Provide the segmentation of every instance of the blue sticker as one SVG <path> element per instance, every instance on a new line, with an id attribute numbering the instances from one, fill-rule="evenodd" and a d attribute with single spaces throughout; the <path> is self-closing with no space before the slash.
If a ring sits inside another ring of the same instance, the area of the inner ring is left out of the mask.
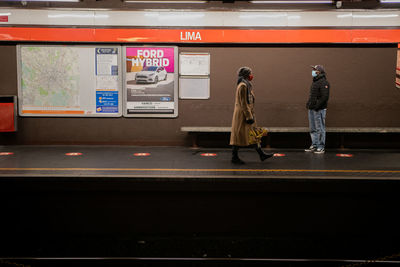
<path id="1" fill-rule="evenodd" d="M 161 97 L 160 100 L 163 101 L 169 101 L 172 99 L 169 97 Z"/>
<path id="2" fill-rule="evenodd" d="M 96 113 L 118 113 L 118 92 L 102 91 L 96 91 Z"/>

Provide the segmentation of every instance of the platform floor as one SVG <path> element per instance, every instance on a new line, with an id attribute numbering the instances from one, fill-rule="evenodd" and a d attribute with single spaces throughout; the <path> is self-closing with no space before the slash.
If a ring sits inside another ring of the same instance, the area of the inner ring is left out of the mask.
<path id="1" fill-rule="evenodd" d="M 230 163 L 231 149 L 202 148 L 195 150 L 183 147 L 149 147 L 127 146 L 0 146 L 0 177 L 33 177 L 37 176 L 66 177 L 116 177 L 139 178 L 181 179 L 200 178 L 210 179 L 225 178 L 275 178 L 288 179 L 295 178 L 326 179 L 367 179 L 400 180 L 400 150 L 329 150 L 324 154 L 307 153 L 302 150 L 277 150 L 273 149 L 265 152 L 276 153 L 274 157 L 261 162 L 253 149 L 241 149 L 239 155 L 247 163 L 243 165 L 234 165 Z M 66 153 L 81 153 L 81 155 L 67 156 Z M 13 153 L 7 155 L 7 151 Z"/>
<path id="2" fill-rule="evenodd" d="M 5 219 L 0 221 L 0 259 L 32 266 L 195 266 L 305 266 L 347 266 L 373 259 L 385 259 L 384 265 L 399 265 L 400 235 L 398 205 L 400 201 L 400 150 L 329 150 L 323 155 L 308 153 L 301 150 L 269 150 L 277 155 L 261 163 L 255 150 L 243 149 L 239 154 L 247 164 L 240 166 L 231 165 L 231 149 L 192 149 L 184 147 L 89 146 L 0 146 L 0 207 Z M 134 153 L 151 153 L 147 156 L 135 156 Z M 78 156 L 67 156 L 66 153 L 83 153 Z M 351 157 L 339 157 L 338 154 L 344 154 Z"/>

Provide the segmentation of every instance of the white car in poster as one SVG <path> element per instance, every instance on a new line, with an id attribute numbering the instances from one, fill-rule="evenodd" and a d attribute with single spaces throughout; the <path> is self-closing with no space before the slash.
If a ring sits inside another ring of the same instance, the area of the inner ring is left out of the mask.
<path id="1" fill-rule="evenodd" d="M 164 67 L 150 66 L 146 67 L 144 67 L 142 71 L 141 71 L 136 74 L 136 82 L 139 83 L 158 83 L 158 81 L 165 80 L 167 79 L 167 72 Z"/>

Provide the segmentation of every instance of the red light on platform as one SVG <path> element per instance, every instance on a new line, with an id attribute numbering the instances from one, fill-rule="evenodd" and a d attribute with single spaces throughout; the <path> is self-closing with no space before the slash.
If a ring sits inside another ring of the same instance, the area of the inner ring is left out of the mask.
<path id="1" fill-rule="evenodd" d="M 0 152 L 0 156 L 14 155 L 13 154 L 15 153 L 11 152 Z"/>
<path id="2" fill-rule="evenodd" d="M 355 156 L 352 154 L 336 154 L 337 157 L 343 157 L 347 158 Z"/>
<path id="3" fill-rule="evenodd" d="M 277 157 L 285 157 L 286 155 L 287 154 L 279 153 L 274 153 L 274 155 L 272 156 Z"/>
<path id="4" fill-rule="evenodd" d="M 215 157 L 218 155 L 215 153 L 203 153 L 199 155 L 202 155 L 200 156 L 207 157 Z"/>
<path id="5" fill-rule="evenodd" d="M 132 155 L 139 157 L 143 157 L 150 156 L 150 153 L 135 153 Z"/>
<path id="6" fill-rule="evenodd" d="M 83 154 L 79 152 L 69 152 L 71 153 L 67 153 L 64 155 L 69 156 L 80 156 Z"/>

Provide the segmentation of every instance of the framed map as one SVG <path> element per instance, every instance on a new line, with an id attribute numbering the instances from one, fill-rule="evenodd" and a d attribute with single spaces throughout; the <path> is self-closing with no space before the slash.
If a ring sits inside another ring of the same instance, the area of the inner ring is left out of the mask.
<path id="1" fill-rule="evenodd" d="M 120 56 L 121 48 L 117 46 L 95 46 L 31 45 L 19 45 L 17 49 L 18 57 L 18 79 L 19 115 L 24 116 L 95 116 L 116 117 L 122 115 L 121 106 L 121 89 Z"/>

